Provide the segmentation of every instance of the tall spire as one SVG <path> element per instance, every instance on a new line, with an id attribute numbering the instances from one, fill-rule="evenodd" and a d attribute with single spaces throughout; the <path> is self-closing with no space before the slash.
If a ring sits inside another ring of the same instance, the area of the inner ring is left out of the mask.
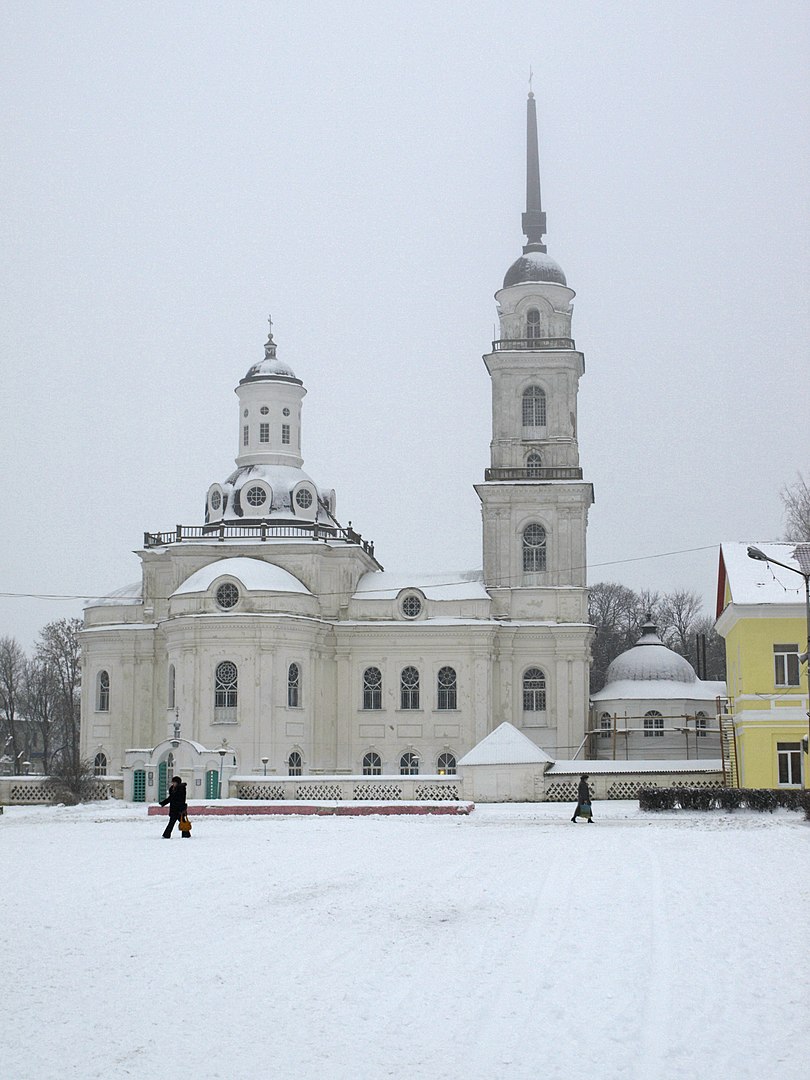
<path id="1" fill-rule="evenodd" d="M 546 245 L 542 242 L 546 231 L 546 216 L 541 207 L 538 142 L 536 108 L 534 93 L 530 88 L 527 103 L 527 163 L 526 210 L 522 217 L 522 226 L 528 242 L 523 249 L 524 253 L 532 251 L 546 252 Z"/>

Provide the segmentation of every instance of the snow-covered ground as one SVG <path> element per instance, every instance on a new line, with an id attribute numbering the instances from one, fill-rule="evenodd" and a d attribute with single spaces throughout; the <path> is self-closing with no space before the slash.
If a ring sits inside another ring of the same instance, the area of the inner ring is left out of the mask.
<path id="1" fill-rule="evenodd" d="M 2 966 L 0 1069 L 7 1080 L 56 1080 L 180 1075 L 185 1080 L 273 1077 L 300 1080 L 615 1080 L 792 1080 L 808 1076 L 807 1042 L 810 827 L 798 814 L 641 814 L 634 803 L 596 803 L 597 825 L 571 824 L 569 805 L 479 806 L 470 817 L 199 817 L 191 840 L 161 841 L 162 819 L 147 817 L 144 806 L 104 803 L 80 808 L 7 808 L 0 820 L 0 931 Z"/>

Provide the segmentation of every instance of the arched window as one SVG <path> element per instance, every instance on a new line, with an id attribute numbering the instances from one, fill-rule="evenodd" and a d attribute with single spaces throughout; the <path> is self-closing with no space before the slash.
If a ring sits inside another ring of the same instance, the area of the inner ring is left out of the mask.
<path id="1" fill-rule="evenodd" d="M 523 563 L 523 572 L 540 572 L 545 570 L 547 564 L 546 555 L 547 549 L 545 529 L 540 524 L 532 523 L 527 526 L 523 533 L 522 541 Z"/>
<path id="2" fill-rule="evenodd" d="M 655 710 L 649 710 L 644 717 L 644 737 L 663 737 L 664 733 L 664 728 L 663 717 L 661 713 Z"/>
<path id="3" fill-rule="evenodd" d="M 708 721 L 707 716 L 704 712 L 700 711 L 696 715 L 696 737 L 707 737 L 708 729 Z"/>
<path id="4" fill-rule="evenodd" d="M 600 737 L 603 739 L 607 739 L 611 738 L 612 732 L 612 720 L 609 713 L 603 713 L 600 718 Z"/>
<path id="5" fill-rule="evenodd" d="M 402 754 L 400 761 L 400 775 L 418 775 L 419 771 L 419 759 L 417 753 L 408 751 Z"/>
<path id="6" fill-rule="evenodd" d="M 541 478 L 542 460 L 541 454 L 537 451 L 532 451 L 527 455 L 526 462 L 527 473 L 529 478 Z"/>
<path id="7" fill-rule="evenodd" d="M 532 340 L 540 339 L 541 335 L 540 318 L 540 313 L 538 309 L 534 308 L 529 308 L 527 312 L 527 331 L 526 335 L 527 339 Z"/>
<path id="8" fill-rule="evenodd" d="M 452 775 L 456 774 L 456 760 L 455 755 L 449 752 L 445 752 L 439 755 L 437 763 L 437 773 L 440 775 Z"/>
<path id="9" fill-rule="evenodd" d="M 447 666 L 439 670 L 437 676 L 437 710 L 455 710 L 457 706 L 457 680 L 455 668 Z"/>
<path id="10" fill-rule="evenodd" d="M 224 661 L 218 664 L 215 673 L 215 710 L 228 710 L 236 708 L 238 695 L 238 673 L 236 665 L 230 661 Z"/>
<path id="11" fill-rule="evenodd" d="M 291 776 L 302 776 L 302 756 L 300 752 L 296 751 L 292 751 L 289 756 L 288 761 L 288 774 Z"/>
<path id="12" fill-rule="evenodd" d="M 110 678 L 109 673 L 105 670 L 98 672 L 97 681 L 97 703 L 96 705 L 97 711 L 104 712 L 109 711 L 110 705 Z"/>
<path id="13" fill-rule="evenodd" d="M 288 667 L 287 701 L 288 707 L 295 708 L 300 707 L 301 674 L 298 664 L 292 663 Z"/>
<path id="14" fill-rule="evenodd" d="M 94 776 L 106 776 L 107 772 L 107 760 L 106 755 L 102 752 L 100 752 L 95 755 L 94 762 Z"/>
<path id="15" fill-rule="evenodd" d="M 367 776 L 372 775 L 382 775 L 382 765 L 380 755 L 375 752 L 368 752 L 363 756 L 362 771 L 363 775 Z"/>
<path id="16" fill-rule="evenodd" d="M 168 670 L 167 705 L 170 710 L 176 708 L 176 672 L 174 664 L 170 664 Z"/>
<path id="17" fill-rule="evenodd" d="M 400 706 L 402 710 L 415 710 L 419 709 L 419 695 L 420 691 L 419 682 L 419 672 L 414 666 L 408 666 L 403 669 L 401 673 L 401 695 Z"/>
<path id="18" fill-rule="evenodd" d="M 546 679 L 542 670 L 532 666 L 526 670 L 523 676 L 523 710 L 532 712 L 545 711 L 546 707 Z"/>
<path id="19" fill-rule="evenodd" d="M 546 427 L 546 396 L 544 390 L 537 386 L 530 386 L 523 392 L 522 401 L 522 421 L 523 427 Z"/>
<path id="20" fill-rule="evenodd" d="M 375 667 L 369 667 L 364 671 L 363 678 L 363 709 L 368 710 L 380 710 L 382 707 L 382 676 L 380 670 Z"/>

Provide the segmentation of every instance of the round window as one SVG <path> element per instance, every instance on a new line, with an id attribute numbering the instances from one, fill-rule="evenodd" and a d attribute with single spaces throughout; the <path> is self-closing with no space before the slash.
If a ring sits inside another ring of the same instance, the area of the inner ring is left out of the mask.
<path id="1" fill-rule="evenodd" d="M 270 409 L 266 406 L 261 406 L 260 411 L 261 415 L 268 415 Z"/>
<path id="2" fill-rule="evenodd" d="M 240 596 L 237 586 L 230 582 L 226 582 L 219 586 L 216 592 L 216 600 L 219 606 L 224 609 L 229 609 L 235 606 L 239 600 Z"/>
<path id="3" fill-rule="evenodd" d="M 221 495 L 219 491 L 214 491 L 211 496 L 210 500 L 211 508 L 216 511 L 220 508 L 222 500 Z"/>
<path id="4" fill-rule="evenodd" d="M 408 618 L 415 618 L 421 613 L 422 607 L 422 603 L 418 596 L 412 595 L 404 597 L 401 608 L 403 614 Z"/>
<path id="5" fill-rule="evenodd" d="M 246 417 L 248 416 L 249 412 L 247 408 L 245 410 L 244 408 L 243 416 Z"/>
<path id="6" fill-rule="evenodd" d="M 302 509 L 308 509 L 312 504 L 313 498 L 310 492 L 306 489 L 301 489 L 296 493 L 295 500 L 298 506 Z"/>
<path id="7" fill-rule="evenodd" d="M 286 418 L 290 415 L 290 409 L 285 407 L 283 410 L 283 414 Z"/>
<path id="8" fill-rule="evenodd" d="M 253 507 L 260 507 L 266 500 L 266 494 L 264 488 L 257 486 L 252 486 L 247 490 L 246 498 L 249 505 Z"/>

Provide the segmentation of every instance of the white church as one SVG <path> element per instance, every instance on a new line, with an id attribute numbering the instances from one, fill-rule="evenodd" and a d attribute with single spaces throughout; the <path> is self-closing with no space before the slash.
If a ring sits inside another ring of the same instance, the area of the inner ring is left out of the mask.
<path id="1" fill-rule="evenodd" d="M 83 661 L 82 748 L 99 775 L 125 774 L 125 797 L 153 802 L 174 770 L 196 780 L 196 796 L 214 796 L 222 773 L 269 776 L 452 776 L 460 758 L 506 720 L 551 758 L 571 758 L 586 736 L 590 637 L 585 580 L 587 517 L 594 491 L 581 472 L 577 439 L 577 394 L 585 363 L 571 336 L 572 291 L 560 266 L 545 252 L 546 217 L 541 207 L 535 102 L 530 92 L 527 109 L 527 205 L 521 221 L 527 241 L 496 294 L 500 335 L 484 358 L 492 389 L 491 465 L 475 488 L 482 503 L 483 570 L 442 572 L 431 577 L 385 573 L 373 546 L 339 520 L 335 491 L 305 470 L 300 426 L 306 389 L 294 362 L 278 355 L 271 327 L 262 359 L 249 364 L 237 386 L 236 467 L 207 490 L 203 523 L 144 535 L 141 582 L 87 608 L 82 639 Z"/>

